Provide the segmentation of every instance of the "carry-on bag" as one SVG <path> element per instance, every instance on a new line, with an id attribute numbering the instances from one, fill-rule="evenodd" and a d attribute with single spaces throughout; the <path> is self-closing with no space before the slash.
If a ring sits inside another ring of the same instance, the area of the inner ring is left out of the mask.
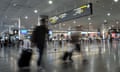
<path id="1" fill-rule="evenodd" d="M 19 68 L 24 67 L 29 67 L 30 66 L 30 62 L 32 57 L 32 49 L 23 49 L 19 59 L 18 60 L 18 67 L 21 67 Z"/>

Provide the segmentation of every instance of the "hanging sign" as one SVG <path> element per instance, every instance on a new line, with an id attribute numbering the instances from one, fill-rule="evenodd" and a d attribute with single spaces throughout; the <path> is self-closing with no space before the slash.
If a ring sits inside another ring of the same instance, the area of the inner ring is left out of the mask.
<path id="1" fill-rule="evenodd" d="M 86 4 L 79 7 L 66 12 L 60 14 L 49 18 L 50 25 L 51 24 L 55 24 L 59 23 L 70 20 L 78 18 L 85 16 L 91 15 L 92 13 L 92 3 L 88 3 L 90 4 Z"/>

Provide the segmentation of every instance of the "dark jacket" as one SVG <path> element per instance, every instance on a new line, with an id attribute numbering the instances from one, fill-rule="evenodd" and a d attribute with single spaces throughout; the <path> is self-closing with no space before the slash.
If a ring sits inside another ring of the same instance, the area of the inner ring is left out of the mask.
<path id="1" fill-rule="evenodd" d="M 45 25 L 41 25 L 36 27 L 35 28 L 32 34 L 31 41 L 33 43 L 38 46 L 39 44 L 39 46 L 43 46 L 45 44 L 46 34 L 48 34 L 48 30 L 49 31 L 47 27 Z"/>

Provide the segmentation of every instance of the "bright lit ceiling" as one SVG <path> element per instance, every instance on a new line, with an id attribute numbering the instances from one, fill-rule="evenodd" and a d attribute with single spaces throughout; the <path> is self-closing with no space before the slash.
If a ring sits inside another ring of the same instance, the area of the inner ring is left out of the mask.
<path id="1" fill-rule="evenodd" d="M 82 5 L 85 4 L 89 3 L 89 2 L 93 3 L 93 15 L 87 16 L 77 19 L 70 21 L 55 25 L 50 27 L 52 29 L 66 29 L 66 30 L 71 27 L 73 27 L 77 25 L 82 25 L 86 30 L 89 26 L 89 28 L 94 30 L 100 28 L 106 20 L 107 22 L 106 27 L 112 26 L 116 28 L 120 27 L 120 23 L 119 25 L 120 19 L 120 1 L 118 0 L 85 0 L 52 0 L 51 4 L 49 4 L 49 0 L 1 0 L 0 3 L 0 31 L 6 30 L 11 26 L 16 26 L 18 25 L 17 20 L 20 16 L 21 22 L 21 27 L 32 28 L 30 27 L 34 26 L 38 24 L 38 16 L 40 15 L 44 15 L 53 16 L 58 14 L 72 9 Z"/>

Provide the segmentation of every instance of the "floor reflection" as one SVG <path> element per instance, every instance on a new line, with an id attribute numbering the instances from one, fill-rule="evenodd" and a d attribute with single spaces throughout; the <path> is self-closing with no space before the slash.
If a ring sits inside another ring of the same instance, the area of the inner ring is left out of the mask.
<path id="1" fill-rule="evenodd" d="M 0 48 L 0 71 L 5 72 L 45 72 L 43 71 L 48 72 L 119 72 L 120 70 L 120 41 L 113 41 L 112 44 L 107 41 L 101 41 L 101 43 L 96 43 L 96 41 L 93 43 L 84 43 L 81 45 L 83 52 L 84 56 L 83 58 L 82 55 L 79 53 L 74 52 L 73 58 L 74 62 L 72 63 L 66 63 L 66 64 L 61 62 L 60 58 L 63 54 L 64 52 L 67 48 L 67 46 L 66 46 L 63 48 L 57 48 L 56 51 L 54 50 L 55 48 L 50 47 L 51 45 L 49 47 L 47 51 L 47 55 L 44 59 L 45 63 L 45 68 L 42 70 L 41 71 L 38 67 L 37 69 L 36 62 L 37 58 L 35 57 L 38 57 L 36 52 L 36 55 L 33 55 L 33 57 L 30 68 L 26 69 L 19 69 L 17 66 L 17 61 L 19 57 L 19 53 L 18 48 Z M 82 59 L 84 59 L 84 57 L 88 60 L 88 64 L 84 64 L 82 63 Z"/>
<path id="2" fill-rule="evenodd" d="M 18 72 L 31 72 L 30 68 L 25 68 L 27 69 L 19 69 Z"/>

